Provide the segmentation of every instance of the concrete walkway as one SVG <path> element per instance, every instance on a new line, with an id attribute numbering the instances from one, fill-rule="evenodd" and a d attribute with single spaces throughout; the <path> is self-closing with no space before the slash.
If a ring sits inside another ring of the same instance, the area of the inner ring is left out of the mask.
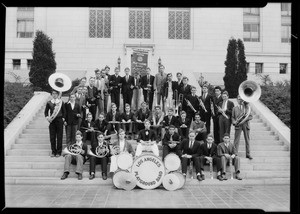
<path id="1" fill-rule="evenodd" d="M 290 185 L 246 186 L 196 186 L 187 184 L 181 189 L 174 191 L 168 191 L 161 187 L 151 190 L 147 190 L 136 188 L 130 191 L 116 189 L 113 185 L 76 186 L 72 185 L 61 186 L 45 185 L 6 185 L 5 190 L 5 198 L 6 208 L 101 208 L 183 208 L 206 209 L 261 209 L 268 212 L 275 212 L 279 211 L 290 212 Z"/>

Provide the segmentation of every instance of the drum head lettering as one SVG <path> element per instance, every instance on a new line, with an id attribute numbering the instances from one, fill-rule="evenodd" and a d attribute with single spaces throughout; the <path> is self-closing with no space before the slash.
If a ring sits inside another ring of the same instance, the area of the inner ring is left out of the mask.
<path id="1" fill-rule="evenodd" d="M 132 172 L 136 178 L 137 180 L 137 186 L 144 189 L 153 189 L 157 187 L 162 183 L 164 175 L 165 175 L 165 168 L 163 163 L 160 158 L 154 155 L 148 154 L 144 155 L 142 155 L 135 159 L 133 164 L 132 167 Z"/>

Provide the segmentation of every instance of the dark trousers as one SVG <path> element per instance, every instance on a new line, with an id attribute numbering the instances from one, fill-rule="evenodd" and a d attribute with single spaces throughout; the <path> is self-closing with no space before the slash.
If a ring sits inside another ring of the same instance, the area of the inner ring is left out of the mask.
<path id="1" fill-rule="evenodd" d="M 217 169 L 217 173 L 218 172 L 220 171 L 222 167 L 221 166 L 221 159 L 218 157 L 213 157 L 213 165 L 216 165 Z M 204 165 L 209 165 L 209 163 L 206 163 L 206 161 L 205 156 L 201 156 L 199 157 L 200 161 L 200 168 L 203 172 L 204 168 Z"/>
<path id="2" fill-rule="evenodd" d="M 188 138 L 189 130 L 188 128 L 178 128 L 178 132 L 182 139 Z"/>
<path id="3" fill-rule="evenodd" d="M 188 110 L 186 112 L 187 114 L 187 118 L 191 120 L 192 121 L 194 121 L 195 113 L 195 112 Z M 189 107 L 188 106 L 188 108 L 189 108 Z"/>
<path id="4" fill-rule="evenodd" d="M 179 145 L 177 145 L 173 148 L 171 148 L 167 145 L 165 145 L 163 146 L 162 161 L 164 161 L 164 159 L 168 154 L 172 152 L 178 155 L 178 156 L 180 155 L 179 152 Z"/>
<path id="5" fill-rule="evenodd" d="M 213 119 L 213 128 L 214 138 L 214 142 L 218 145 L 220 143 L 220 139 L 219 124 L 219 116 L 214 116 Z"/>
<path id="6" fill-rule="evenodd" d="M 92 156 L 90 158 L 90 175 L 92 172 L 95 173 L 95 169 L 97 164 L 101 164 L 101 168 L 102 174 L 105 173 L 107 173 L 108 158 L 107 157 L 99 158 Z"/>
<path id="7" fill-rule="evenodd" d="M 195 167 L 196 171 L 196 173 L 200 173 L 200 162 L 199 158 L 195 157 L 189 158 L 181 157 L 182 173 L 185 173 L 186 175 L 187 171 L 187 167 L 190 163 L 191 159 L 193 162 L 193 166 Z"/>
<path id="8" fill-rule="evenodd" d="M 224 133 L 228 133 L 230 136 L 230 129 L 231 123 L 230 119 L 231 118 L 227 119 L 222 115 L 220 116 L 219 117 L 219 121 L 220 135 L 220 139 L 224 139 L 223 138 Z"/>
<path id="9" fill-rule="evenodd" d="M 112 91 L 111 94 L 111 103 L 115 103 L 117 107 L 117 110 L 119 110 L 120 100 L 120 91 Z"/>
<path id="10" fill-rule="evenodd" d="M 152 92 L 151 91 L 148 95 L 147 91 L 145 90 L 143 90 L 144 101 L 147 102 L 147 96 L 149 95 L 149 96 L 148 100 L 149 98 L 148 106 L 149 104 L 149 109 L 152 110 L 153 100 L 154 93 Z"/>
<path id="11" fill-rule="evenodd" d="M 132 91 L 128 91 L 125 93 L 123 93 L 123 99 L 124 113 L 125 111 L 125 104 L 129 104 L 131 106 L 132 99 L 133 93 Z"/>
<path id="12" fill-rule="evenodd" d="M 94 142 L 96 137 L 95 134 L 95 132 L 89 132 L 85 131 L 81 134 L 83 134 L 83 138 L 82 141 L 85 142 L 88 140 L 91 140 L 89 141 Z"/>
<path id="13" fill-rule="evenodd" d="M 198 132 L 198 133 L 195 138 L 196 141 L 205 141 L 206 140 L 207 132 Z"/>
<path id="14" fill-rule="evenodd" d="M 89 112 L 91 113 L 93 118 L 92 117 L 92 121 L 95 121 L 97 109 L 97 105 L 96 104 L 92 104 L 89 108 Z"/>
<path id="15" fill-rule="evenodd" d="M 210 129 L 211 121 L 210 123 L 211 119 L 211 113 L 207 112 L 208 113 L 203 112 L 201 116 L 202 119 L 203 117 L 203 121 L 206 122 L 205 127 L 206 125 L 207 133 L 210 133 Z"/>
<path id="16" fill-rule="evenodd" d="M 66 128 L 66 142 L 67 146 L 74 142 L 75 142 L 76 133 L 77 129 L 77 125 L 67 125 Z"/>
<path id="17" fill-rule="evenodd" d="M 114 133 L 114 130 L 118 132 L 120 127 L 120 125 L 118 122 L 117 124 L 109 123 L 107 126 L 107 135 Z"/>
<path id="18" fill-rule="evenodd" d="M 49 125 L 49 129 L 50 139 L 52 154 L 61 154 L 62 150 L 62 146 L 63 130 L 63 121 L 61 117 L 57 118 L 55 118 Z"/>

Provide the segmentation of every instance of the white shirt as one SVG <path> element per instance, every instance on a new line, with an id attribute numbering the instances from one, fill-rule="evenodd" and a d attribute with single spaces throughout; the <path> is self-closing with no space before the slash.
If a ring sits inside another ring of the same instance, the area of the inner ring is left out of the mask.
<path id="1" fill-rule="evenodd" d="M 192 147 L 194 143 L 193 141 L 190 141 L 189 146 L 189 148 L 193 148 Z"/>
<path id="2" fill-rule="evenodd" d="M 124 151 L 125 141 L 126 140 L 120 141 L 122 140 L 119 141 L 120 147 L 120 151 Z"/>
<path id="3" fill-rule="evenodd" d="M 227 102 L 228 100 L 222 102 L 225 102 L 223 110 L 226 111 L 227 109 Z"/>
<path id="4" fill-rule="evenodd" d="M 74 110 L 75 102 L 73 103 L 69 101 L 68 103 L 72 104 L 71 105 L 72 110 Z"/>

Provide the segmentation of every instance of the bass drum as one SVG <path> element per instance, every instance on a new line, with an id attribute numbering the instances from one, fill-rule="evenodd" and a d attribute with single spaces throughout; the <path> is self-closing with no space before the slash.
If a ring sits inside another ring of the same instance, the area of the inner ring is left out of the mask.
<path id="1" fill-rule="evenodd" d="M 169 153 L 169 154 L 165 156 L 164 160 L 165 168 L 169 171 L 175 171 L 179 169 L 181 164 L 181 160 L 180 160 L 179 156 L 174 153 Z"/>
<path id="2" fill-rule="evenodd" d="M 126 170 L 119 169 L 115 171 L 113 175 L 112 181 L 114 186 L 119 189 L 123 188 L 122 187 L 122 182 L 124 177 L 126 177 L 126 174 L 130 172 L 127 170 Z"/>
<path id="3" fill-rule="evenodd" d="M 161 159 L 153 154 L 151 153 L 145 153 L 147 154 L 143 154 L 135 159 L 132 166 L 132 172 L 135 177 L 136 177 L 137 181 L 137 186 L 138 186 L 143 189 L 153 189 L 159 186 L 162 182 L 165 175 L 165 167 Z"/>
<path id="4" fill-rule="evenodd" d="M 126 170 L 130 168 L 132 166 L 133 162 L 133 158 L 131 154 L 124 152 L 126 153 L 122 153 L 117 156 L 117 166 L 121 169 Z"/>

